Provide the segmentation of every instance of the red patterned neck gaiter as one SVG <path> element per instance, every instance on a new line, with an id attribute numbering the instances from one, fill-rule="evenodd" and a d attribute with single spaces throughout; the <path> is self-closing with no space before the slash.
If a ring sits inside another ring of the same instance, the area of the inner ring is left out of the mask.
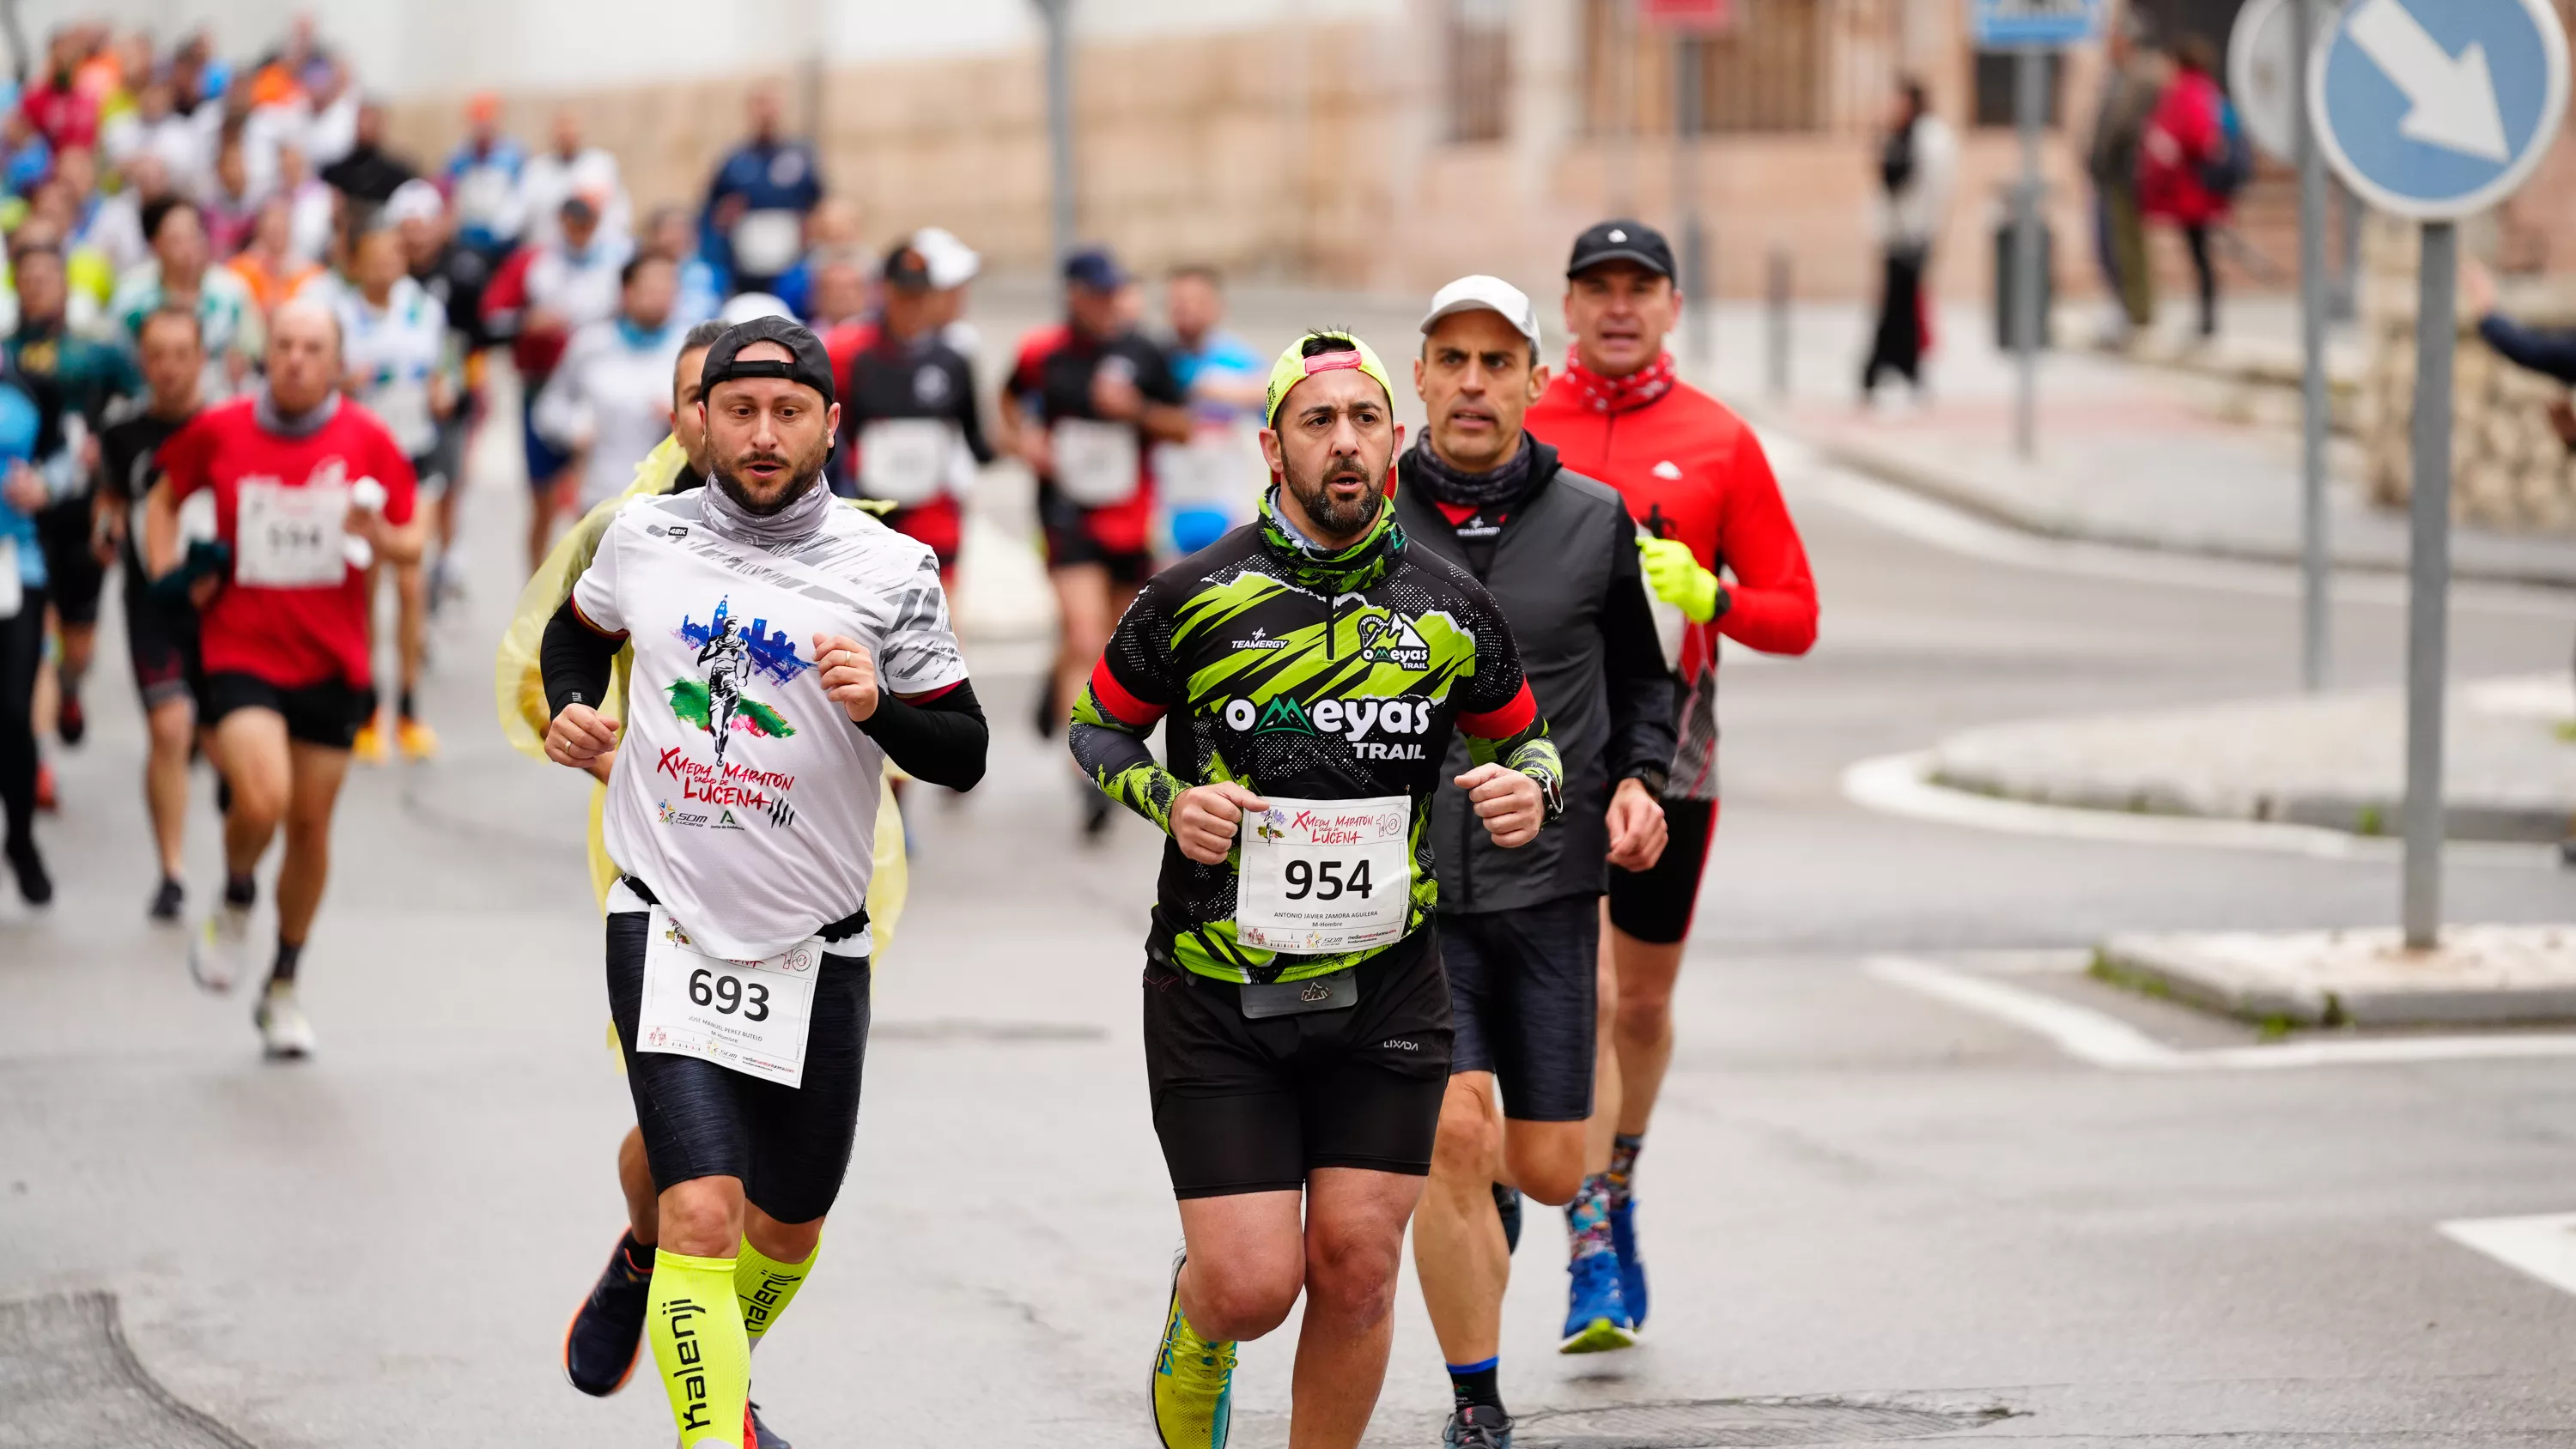
<path id="1" fill-rule="evenodd" d="M 1587 368 L 1573 349 L 1569 349 L 1563 373 L 1592 410 L 1605 413 L 1619 413 L 1639 409 L 1663 398 L 1678 384 L 1674 359 L 1669 352 L 1660 353 L 1654 361 L 1627 376 L 1606 377 Z"/>

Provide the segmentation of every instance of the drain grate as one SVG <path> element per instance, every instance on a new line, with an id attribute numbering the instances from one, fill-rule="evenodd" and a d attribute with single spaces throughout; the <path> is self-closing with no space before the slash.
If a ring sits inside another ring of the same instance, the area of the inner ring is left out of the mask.
<path id="1" fill-rule="evenodd" d="M 85 1449 L 108 1443 L 135 1449 L 249 1449 L 244 1441 L 204 1414 L 177 1400 L 143 1369 L 124 1340 L 113 1294 L 89 1291 L 0 1304 L 0 1443 L 32 1449 Z"/>
<path id="2" fill-rule="evenodd" d="M 2005 1416 L 2001 1411 L 1949 1412 L 1828 1400 L 1711 1400 L 1541 1412 L 1521 1417 L 1513 1435 L 1521 1449 L 1732 1449 L 1919 1438 L 1980 1426 Z"/>

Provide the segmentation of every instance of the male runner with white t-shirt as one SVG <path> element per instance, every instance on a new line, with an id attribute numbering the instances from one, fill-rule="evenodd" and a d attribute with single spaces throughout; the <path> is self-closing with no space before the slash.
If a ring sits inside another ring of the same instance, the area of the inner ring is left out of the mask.
<path id="1" fill-rule="evenodd" d="M 870 940 L 865 909 L 883 764 L 962 790 L 981 778 L 987 739 L 928 548 L 835 501 L 820 480 L 839 415 L 827 355 L 810 330 L 769 317 L 734 327 L 708 351 L 702 379 L 712 478 L 707 488 L 629 503 L 545 635 L 549 757 L 576 768 L 617 747 L 604 822 L 608 851 L 625 875 L 609 898 L 607 978 L 661 1214 L 647 1331 L 685 1448 L 748 1442 L 749 1341 L 774 1324 L 806 1277 L 852 1150 L 867 1024 Z M 635 646 L 625 724 L 597 714 L 619 644 Z M 739 643 L 722 710 L 704 656 L 718 638 Z"/>

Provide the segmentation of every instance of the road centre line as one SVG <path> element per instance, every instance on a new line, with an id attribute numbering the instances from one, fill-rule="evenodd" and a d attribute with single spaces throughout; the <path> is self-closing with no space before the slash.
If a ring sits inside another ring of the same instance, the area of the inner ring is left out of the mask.
<path id="1" fill-rule="evenodd" d="M 2113 1015 L 1980 973 L 1960 970 L 1913 957 L 1885 955 L 1864 960 L 1863 971 L 1869 977 L 2013 1025 L 2049 1040 L 2069 1057 L 2090 1065 L 2117 1071 L 2254 1071 L 2576 1057 L 2576 1033 L 2520 1033 L 2295 1040 L 2271 1045 L 2189 1049 L 2172 1047 Z"/>

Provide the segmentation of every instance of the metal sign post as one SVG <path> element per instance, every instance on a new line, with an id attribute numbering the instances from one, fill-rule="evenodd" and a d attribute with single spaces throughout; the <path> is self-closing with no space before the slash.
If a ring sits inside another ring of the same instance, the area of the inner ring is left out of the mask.
<path id="1" fill-rule="evenodd" d="M 1059 265 L 1076 247 L 1076 207 L 1073 129 L 1070 16 L 1072 0 L 1035 0 L 1046 27 L 1046 72 L 1051 171 L 1050 231 L 1053 256 Z"/>
<path id="2" fill-rule="evenodd" d="M 2048 105 L 2049 58 L 2053 49 L 2091 40 L 2099 27 L 2099 0 L 1975 0 L 1969 15 L 1973 42 L 1981 50 L 2010 50 L 2016 53 L 2015 112 L 2024 172 L 2014 195 L 2010 276 L 1998 282 L 2009 289 L 2011 327 L 2008 342 L 2016 356 L 2018 376 L 2014 417 L 2015 449 L 2025 460 L 2036 455 L 2037 355 L 2043 341 L 2040 315 L 2047 294 L 2042 251 L 2044 187 L 2041 149 Z"/>
<path id="3" fill-rule="evenodd" d="M 1707 236 L 1699 196 L 1699 157 L 1706 102 L 1701 41 L 1731 30 L 1739 20 L 1734 0 L 1640 0 L 1640 20 L 1671 35 L 1674 59 L 1674 201 L 1679 245 L 1680 287 L 1688 303 L 1683 320 L 1685 350 L 1693 363 L 1706 368 L 1714 361 L 1715 294 Z"/>
<path id="4" fill-rule="evenodd" d="M 2457 345 L 2458 219 L 2500 201 L 2524 183 L 2553 143 L 2565 113 L 2570 85 L 2566 37 L 2549 0 L 2355 0 L 2310 57 L 2309 110 L 2327 158 L 2354 194 L 2381 210 L 2423 223 L 2413 432 L 2407 724 L 2402 915 L 2406 946 L 2426 950 L 2437 943 L 2441 914 L 2442 790 L 2454 357 Z"/>

